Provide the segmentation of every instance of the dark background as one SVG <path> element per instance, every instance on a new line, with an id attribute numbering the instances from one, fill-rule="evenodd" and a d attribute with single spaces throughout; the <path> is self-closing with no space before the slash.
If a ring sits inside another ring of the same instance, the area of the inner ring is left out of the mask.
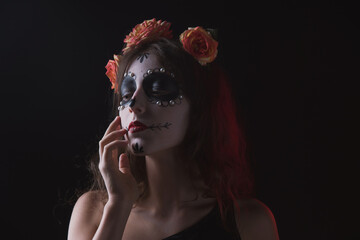
<path id="1" fill-rule="evenodd" d="M 249 153 L 256 181 L 257 197 L 271 208 L 276 218 L 281 239 L 360 239 L 358 228 L 358 183 L 359 157 L 355 152 L 357 140 L 355 115 L 360 108 L 356 102 L 359 61 L 356 17 L 358 13 L 353 5 L 332 1 L 305 7 L 293 0 L 283 4 L 279 1 L 253 2 L 186 2 L 182 1 L 154 2 L 125 1 L 96 3 L 85 1 L 0 1 L 1 129 L 1 234 L 8 239 L 66 239 L 68 223 L 76 190 L 86 185 L 87 177 L 86 164 L 108 124 L 111 105 L 111 91 L 104 67 L 109 59 L 122 48 L 125 35 L 138 23 L 153 17 L 171 22 L 175 37 L 190 26 L 201 26 L 219 29 L 219 55 L 217 61 L 221 62 L 232 78 L 232 86 L 244 121 L 249 144 Z"/>

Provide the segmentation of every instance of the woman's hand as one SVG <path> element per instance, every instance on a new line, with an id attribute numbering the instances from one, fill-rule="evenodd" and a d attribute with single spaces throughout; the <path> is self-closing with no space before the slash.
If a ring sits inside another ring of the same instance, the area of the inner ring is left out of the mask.
<path id="1" fill-rule="evenodd" d="M 131 173 L 130 168 L 129 160 L 126 154 L 122 153 L 119 157 L 120 152 L 126 148 L 128 141 L 121 138 L 126 134 L 127 130 L 125 129 L 120 129 L 120 118 L 118 115 L 110 124 L 99 144 L 99 156 L 100 154 L 99 168 L 105 183 L 109 198 L 109 201 L 115 200 L 128 201 L 134 203 L 137 199 L 139 195 L 139 191 L 135 180 Z"/>

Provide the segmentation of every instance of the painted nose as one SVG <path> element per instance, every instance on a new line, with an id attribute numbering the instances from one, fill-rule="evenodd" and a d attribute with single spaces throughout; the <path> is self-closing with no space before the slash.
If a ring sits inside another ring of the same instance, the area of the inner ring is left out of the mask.
<path id="1" fill-rule="evenodd" d="M 134 97 L 133 100 L 132 98 L 129 104 L 130 108 L 134 107 L 136 100 Z"/>
<path id="2" fill-rule="evenodd" d="M 130 101 L 129 106 L 129 111 L 138 114 L 143 113 L 145 110 L 145 105 L 144 101 L 146 100 L 143 95 L 143 94 L 139 92 L 138 91 L 136 95 L 136 92 L 133 97 Z"/>

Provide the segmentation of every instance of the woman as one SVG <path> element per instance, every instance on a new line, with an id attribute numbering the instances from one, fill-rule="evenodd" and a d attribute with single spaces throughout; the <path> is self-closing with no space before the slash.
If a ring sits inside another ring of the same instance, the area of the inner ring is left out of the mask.
<path id="1" fill-rule="evenodd" d="M 125 39 L 123 54 L 114 56 L 115 60 L 110 60 L 107 66 L 107 73 L 115 93 L 115 101 L 118 108 L 117 116 L 110 124 L 99 144 L 99 159 L 94 170 L 95 182 L 94 188 L 80 197 L 75 205 L 70 222 L 68 240 L 110 239 L 240 239 L 244 240 L 269 239 L 278 239 L 276 224 L 271 211 L 260 201 L 250 198 L 252 184 L 245 158 L 245 143 L 237 123 L 234 104 L 224 74 L 214 61 L 217 54 L 217 43 L 209 32 L 200 27 L 187 30 L 180 37 L 180 41 L 173 40 L 169 22 L 152 19 L 137 25 Z"/>

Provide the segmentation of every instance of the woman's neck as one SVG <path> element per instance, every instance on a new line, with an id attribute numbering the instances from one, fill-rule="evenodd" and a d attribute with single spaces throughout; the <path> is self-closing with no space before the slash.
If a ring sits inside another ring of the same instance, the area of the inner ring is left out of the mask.
<path id="1" fill-rule="evenodd" d="M 174 211 L 179 210 L 185 201 L 190 201 L 196 199 L 197 194 L 196 189 L 189 176 L 184 169 L 183 161 L 175 156 L 173 149 L 167 151 L 151 155 L 145 157 L 149 188 L 149 195 L 146 199 L 148 209 L 155 214 L 163 216 L 169 215 Z"/>

